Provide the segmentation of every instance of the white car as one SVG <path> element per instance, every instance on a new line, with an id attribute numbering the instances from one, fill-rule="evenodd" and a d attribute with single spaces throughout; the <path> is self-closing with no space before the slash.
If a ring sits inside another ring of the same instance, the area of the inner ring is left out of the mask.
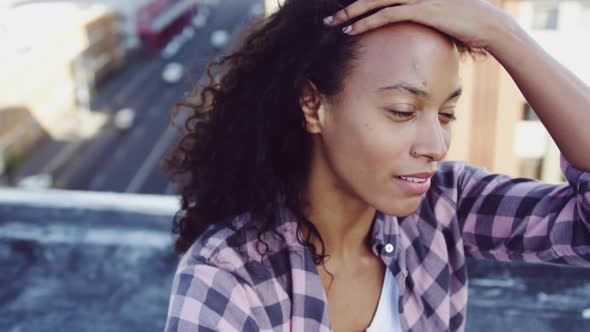
<path id="1" fill-rule="evenodd" d="M 185 41 L 187 41 L 193 38 L 195 34 L 195 32 L 194 28 L 190 26 L 186 26 L 182 31 L 182 36 L 183 36 Z"/>
<path id="2" fill-rule="evenodd" d="M 135 119 L 136 115 L 134 110 L 129 108 L 124 108 L 116 112 L 114 119 L 114 123 L 116 128 L 122 131 L 124 131 L 128 130 L 133 126 Z"/>
<path id="3" fill-rule="evenodd" d="M 182 64 L 173 62 L 171 63 L 166 64 L 162 72 L 162 79 L 167 83 L 177 83 L 183 77 L 184 73 L 184 67 Z"/>
<path id="4" fill-rule="evenodd" d="M 161 53 L 161 57 L 164 59 L 169 59 L 176 55 L 179 51 L 182 45 L 180 40 L 176 39 L 172 39 L 162 50 Z"/>
<path id="5" fill-rule="evenodd" d="M 203 28 L 206 24 L 209 16 L 209 8 L 207 7 L 200 7 L 196 15 L 192 18 L 192 22 L 191 22 L 194 27 L 194 28 L 199 29 Z"/>
<path id="6" fill-rule="evenodd" d="M 18 182 L 17 186 L 21 188 L 34 190 L 45 189 L 51 188 L 53 184 L 53 178 L 51 174 L 42 173 L 44 174 L 39 174 L 28 176 L 23 178 Z"/>
<path id="7" fill-rule="evenodd" d="M 226 47 L 226 46 L 229 42 L 230 38 L 230 36 L 228 32 L 224 30 L 216 30 L 211 34 L 210 41 L 211 45 L 218 50 L 221 50 Z"/>

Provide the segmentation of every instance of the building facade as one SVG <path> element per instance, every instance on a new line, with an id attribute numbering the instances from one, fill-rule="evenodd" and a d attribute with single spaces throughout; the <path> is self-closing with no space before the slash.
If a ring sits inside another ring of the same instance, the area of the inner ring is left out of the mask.
<path id="1" fill-rule="evenodd" d="M 27 154 L 43 136 L 48 136 L 55 140 L 67 139 L 63 123 L 75 117 L 87 107 L 96 83 L 123 65 L 125 60 L 123 47 L 119 31 L 119 16 L 104 6 L 96 5 L 80 5 L 62 2 L 42 2 L 15 6 L 4 12 L 2 23 L 2 38 L 5 44 L 0 60 L 0 158 L 6 164 Z"/>
<path id="2" fill-rule="evenodd" d="M 466 93 L 461 102 L 459 113 L 461 118 L 458 122 L 449 158 L 466 160 L 476 165 L 485 167 L 492 171 L 518 176 L 533 177 L 547 182 L 554 183 L 563 181 L 559 167 L 559 150 L 509 75 L 492 57 L 488 56 L 484 61 L 467 60 L 463 65 L 462 72 Z M 514 16 L 519 23 L 545 50 L 586 83 L 590 85 L 590 65 L 587 61 L 590 56 L 590 44 L 583 42 L 590 32 L 590 1 L 566 1 L 544 0 L 527 1 L 517 0 L 495 1 Z"/>

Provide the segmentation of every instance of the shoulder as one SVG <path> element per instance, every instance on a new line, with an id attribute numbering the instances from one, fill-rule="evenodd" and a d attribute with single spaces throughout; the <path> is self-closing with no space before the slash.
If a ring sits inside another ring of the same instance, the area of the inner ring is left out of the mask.
<path id="1" fill-rule="evenodd" d="M 466 163 L 462 161 L 446 161 L 441 163 L 438 170 L 432 178 L 432 184 L 438 187 L 448 188 L 452 188 L 456 187 L 458 179 L 466 167 Z"/>
<path id="2" fill-rule="evenodd" d="M 212 225 L 197 239 L 184 255 L 178 269 L 194 266 L 204 265 L 216 267 L 234 275 L 243 282 L 250 283 L 254 271 L 266 274 L 263 262 L 265 258 L 264 253 L 280 252 L 285 248 L 291 248 L 298 245 L 296 238 L 296 223 L 285 213 L 281 214 L 281 218 L 276 225 L 265 231 L 259 232 L 256 227 L 252 227 L 253 223 L 252 217 L 248 212 L 234 217 L 228 223 Z"/>
<path id="3" fill-rule="evenodd" d="M 432 187 L 440 193 L 455 199 L 461 195 L 462 189 L 474 184 L 479 183 L 483 184 L 497 179 L 497 178 L 502 175 L 489 173 L 485 168 L 477 167 L 470 165 L 463 161 L 445 161 L 440 164 L 439 169 L 432 178 Z"/>
<path id="4" fill-rule="evenodd" d="M 242 264 L 245 257 L 241 257 L 240 251 L 246 244 L 246 238 L 244 232 L 241 231 L 250 220 L 247 214 L 236 216 L 226 223 L 222 223 L 210 225 L 195 241 L 189 249 L 184 254 L 178 267 L 195 266 L 204 264 L 221 268 L 230 272 Z"/>
<path id="5" fill-rule="evenodd" d="M 455 202 L 456 202 L 459 194 L 459 189 L 462 175 L 468 166 L 462 161 L 446 161 L 441 163 L 440 164 L 438 170 L 431 179 L 431 189 L 429 193 L 431 195 L 443 196 Z"/>
<path id="6" fill-rule="evenodd" d="M 194 243 L 182 257 L 177 268 L 173 281 L 165 331 L 214 330 L 240 331 L 247 330 L 257 330 L 252 307 L 257 306 L 256 296 L 249 284 L 233 272 L 241 262 L 241 256 L 228 245 L 228 241 L 235 232 L 228 227 L 216 226 L 209 228 L 205 234 Z"/>
<path id="7" fill-rule="evenodd" d="M 233 331 L 243 330 L 248 325 L 249 329 L 256 326 L 251 309 L 256 303 L 252 290 L 246 281 L 242 280 L 234 271 L 243 263 L 238 251 L 231 246 L 231 238 L 240 232 L 232 227 L 220 224 L 210 226 L 183 255 L 179 263 L 173 280 L 166 327 L 165 331 L 179 331 L 198 330 L 205 328 L 212 330 L 218 330 L 223 326 L 226 330 Z"/>
<path id="8" fill-rule="evenodd" d="M 222 326 L 228 328 L 221 330 L 236 331 L 250 331 L 259 330 L 258 325 L 270 325 L 264 312 L 257 309 L 264 306 L 262 301 L 277 298 L 272 296 L 261 296 L 267 288 L 258 286 L 277 282 L 277 269 L 290 269 L 289 259 L 280 245 L 286 243 L 274 236 L 272 230 L 261 234 L 255 229 L 244 229 L 245 225 L 251 221 L 250 216 L 246 214 L 234 217 L 227 225 L 212 225 L 202 234 L 182 257 L 174 276 L 167 325 L 170 331 L 185 330 L 174 328 L 183 324 L 190 330 L 195 330 L 202 326 L 217 330 Z M 265 240 L 271 249 L 278 249 L 276 254 L 264 256 L 266 260 L 270 256 L 271 263 L 263 262 L 258 251 L 260 240 Z M 283 235 L 288 244 L 294 237 L 289 237 L 294 223 L 285 222 L 272 229 L 278 233 Z"/>

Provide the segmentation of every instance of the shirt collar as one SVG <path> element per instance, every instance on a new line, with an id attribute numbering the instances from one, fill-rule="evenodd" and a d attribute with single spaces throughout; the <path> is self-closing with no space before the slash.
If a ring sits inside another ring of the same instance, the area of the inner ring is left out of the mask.
<path id="1" fill-rule="evenodd" d="M 377 211 L 371 230 L 370 245 L 374 254 L 382 258 L 387 265 L 391 264 L 393 260 L 398 254 L 400 250 L 399 235 L 399 226 L 397 217 L 387 215 L 379 211 Z"/>
<path id="2" fill-rule="evenodd" d="M 377 256 L 381 257 L 388 266 L 398 254 L 400 250 L 399 237 L 399 229 L 398 218 L 393 216 L 387 215 L 377 210 L 370 232 L 370 237 L 369 241 L 372 252 Z M 284 208 L 280 210 L 281 215 L 279 228 L 280 227 L 284 235 L 287 235 L 286 239 L 289 244 L 299 246 L 295 236 L 294 237 L 297 223 L 294 213 L 289 208 Z M 288 236 L 289 232 L 291 236 Z"/>

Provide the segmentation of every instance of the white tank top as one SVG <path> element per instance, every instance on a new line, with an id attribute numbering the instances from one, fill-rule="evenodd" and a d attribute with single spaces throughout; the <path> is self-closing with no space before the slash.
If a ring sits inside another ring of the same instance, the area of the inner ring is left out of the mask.
<path id="1" fill-rule="evenodd" d="M 386 266 L 385 271 L 385 275 L 383 285 L 376 312 L 369 326 L 366 330 L 366 332 L 382 332 L 386 331 L 401 332 L 401 327 L 398 304 L 399 298 L 399 291 L 392 272 Z"/>

